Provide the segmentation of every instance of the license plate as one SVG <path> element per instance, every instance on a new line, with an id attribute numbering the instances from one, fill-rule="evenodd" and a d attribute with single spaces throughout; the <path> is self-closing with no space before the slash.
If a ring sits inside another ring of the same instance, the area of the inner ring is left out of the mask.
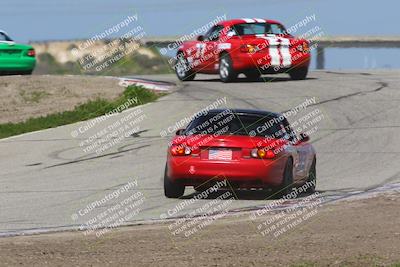
<path id="1" fill-rule="evenodd" d="M 210 149 L 209 152 L 209 159 L 212 160 L 232 160 L 232 150 Z"/>

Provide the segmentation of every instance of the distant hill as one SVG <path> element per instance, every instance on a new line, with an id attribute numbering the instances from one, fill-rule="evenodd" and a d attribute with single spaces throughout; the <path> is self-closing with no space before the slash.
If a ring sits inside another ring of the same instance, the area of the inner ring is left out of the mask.
<path id="1" fill-rule="evenodd" d="M 167 62 L 168 58 L 162 56 L 156 48 L 143 46 L 138 42 L 131 39 L 116 39 L 114 40 L 101 40 L 97 41 L 83 40 L 34 42 L 30 44 L 36 49 L 38 62 L 34 74 L 82 74 L 105 75 L 121 75 L 144 74 L 153 74 L 166 73 L 171 72 Z"/>

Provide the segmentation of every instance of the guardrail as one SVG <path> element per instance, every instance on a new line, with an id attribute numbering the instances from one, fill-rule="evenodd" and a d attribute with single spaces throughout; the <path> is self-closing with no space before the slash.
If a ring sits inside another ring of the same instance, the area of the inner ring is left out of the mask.
<path id="1" fill-rule="evenodd" d="M 325 49 L 332 48 L 400 48 L 400 36 L 324 36 L 316 38 L 311 41 L 312 43 L 317 45 L 316 52 L 316 69 L 324 69 L 325 65 Z M 177 42 L 177 40 L 181 37 L 177 36 L 163 36 L 159 37 L 151 37 L 145 38 L 141 40 L 143 44 L 149 45 L 153 45 L 166 46 L 171 43 Z"/>
<path id="2" fill-rule="evenodd" d="M 323 36 L 311 41 L 317 44 L 316 55 L 316 69 L 324 69 L 325 65 L 325 49 L 330 48 L 400 48 L 400 36 Z"/>

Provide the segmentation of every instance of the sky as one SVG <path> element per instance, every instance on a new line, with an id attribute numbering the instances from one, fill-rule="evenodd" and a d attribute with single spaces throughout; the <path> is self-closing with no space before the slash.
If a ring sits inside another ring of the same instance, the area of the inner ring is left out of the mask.
<path id="1" fill-rule="evenodd" d="M 203 0 L 199 1 L 181 0 L 148 0 L 144 1 L 134 0 L 23 0 L 1 0 L 0 17 L 0 28 L 8 32 L 11 37 L 19 42 L 50 40 L 63 40 L 89 38 L 119 23 L 129 15 L 138 14 L 138 21 L 134 23 L 144 28 L 147 36 L 156 36 L 181 35 L 188 34 L 212 20 L 217 16 L 225 15 L 229 18 L 266 18 L 278 20 L 287 26 L 293 25 L 306 17 L 315 14 L 315 21 L 303 29 L 316 26 L 320 27 L 325 35 L 395 35 L 400 36 L 398 13 L 400 6 L 400 1 L 396 0 L 293 0 Z M 326 68 L 343 69 L 400 68 L 399 54 L 400 49 L 327 49 L 326 54 Z"/>

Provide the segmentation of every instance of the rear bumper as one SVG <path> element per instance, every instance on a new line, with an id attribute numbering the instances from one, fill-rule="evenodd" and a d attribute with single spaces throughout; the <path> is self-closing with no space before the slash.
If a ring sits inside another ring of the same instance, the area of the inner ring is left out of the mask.
<path id="1" fill-rule="evenodd" d="M 36 64 L 36 59 L 32 57 L 23 57 L 19 58 L 0 58 L 0 71 L 29 71 L 34 69 Z"/>
<path id="2" fill-rule="evenodd" d="M 198 185 L 211 180 L 227 180 L 231 186 L 245 188 L 261 188 L 281 185 L 282 181 L 284 169 L 286 162 L 286 157 L 281 157 L 274 160 L 265 160 L 249 158 L 241 158 L 240 160 L 224 161 L 215 161 L 201 159 L 198 157 L 184 156 L 186 157 L 173 157 L 169 156 L 167 162 L 168 170 L 167 174 L 170 179 L 181 183 L 185 185 Z"/>
<path id="3" fill-rule="evenodd" d="M 236 53 L 232 56 L 233 62 L 233 66 L 236 71 L 243 71 L 253 69 L 258 69 L 262 73 L 275 73 L 284 72 L 292 68 L 308 68 L 310 63 L 311 58 L 310 53 L 302 53 L 298 52 L 291 55 L 291 63 L 287 65 L 271 65 L 271 61 L 267 53 L 252 53 L 254 54 L 246 53 Z"/>

